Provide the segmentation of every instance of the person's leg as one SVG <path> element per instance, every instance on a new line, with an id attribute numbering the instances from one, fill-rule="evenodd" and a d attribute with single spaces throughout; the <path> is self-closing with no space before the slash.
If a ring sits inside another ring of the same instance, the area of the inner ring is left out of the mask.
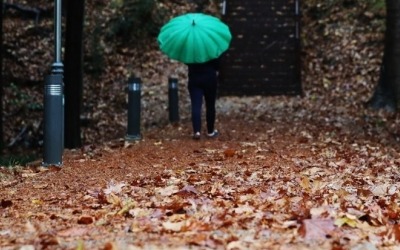
<path id="1" fill-rule="evenodd" d="M 192 119 L 193 133 L 201 132 L 201 112 L 203 95 L 203 91 L 202 89 L 195 86 L 189 84 L 189 88 L 188 86 L 191 102 L 191 111 Z"/>
<path id="2" fill-rule="evenodd" d="M 217 82 L 215 81 L 208 85 L 204 92 L 205 101 L 206 107 L 206 115 L 207 127 L 207 131 L 209 134 L 214 132 L 215 121 L 216 117 L 216 111 L 215 107 L 217 94 Z"/>

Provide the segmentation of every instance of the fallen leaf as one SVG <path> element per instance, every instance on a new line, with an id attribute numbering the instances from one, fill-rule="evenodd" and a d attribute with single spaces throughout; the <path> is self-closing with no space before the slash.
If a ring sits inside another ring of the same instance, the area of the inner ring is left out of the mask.
<path id="1" fill-rule="evenodd" d="M 334 223 L 336 226 L 341 227 L 345 225 L 347 225 L 351 227 L 356 227 L 357 224 L 357 220 L 353 218 L 351 218 L 344 216 L 346 217 L 337 218 Z"/>
<path id="2" fill-rule="evenodd" d="M 302 221 L 302 225 L 299 229 L 299 234 L 302 236 L 307 240 L 322 240 L 327 238 L 327 236 L 332 234 L 335 229 L 334 225 L 333 220 L 327 219 L 306 219 Z"/>
<path id="3" fill-rule="evenodd" d="M 4 208 L 11 207 L 13 203 L 12 202 L 11 200 L 6 200 L 2 199 L 0 203 L 1 207 Z"/>
<path id="4" fill-rule="evenodd" d="M 108 242 L 104 245 L 103 250 L 117 250 L 119 249 L 116 244 L 115 242 Z"/>
<path id="5" fill-rule="evenodd" d="M 33 185 L 33 188 L 36 189 L 44 189 L 48 187 L 48 183 L 40 183 L 42 184 L 37 184 Z"/>
<path id="6" fill-rule="evenodd" d="M 114 180 L 111 180 L 108 184 L 107 188 L 105 190 L 104 188 L 104 193 L 107 194 L 112 194 L 110 193 L 118 194 L 122 192 L 122 188 L 127 185 L 123 182 L 117 183 L 116 184 Z"/>
<path id="7" fill-rule="evenodd" d="M 226 247 L 227 250 L 234 250 L 232 249 L 239 250 L 244 250 L 248 249 L 248 247 L 240 241 L 231 241 L 231 243 L 230 241 Z"/>
<path id="8" fill-rule="evenodd" d="M 236 151 L 233 149 L 228 149 L 224 150 L 224 156 L 227 157 L 233 157 L 235 155 Z"/>
<path id="9" fill-rule="evenodd" d="M 127 201 L 123 206 L 117 213 L 119 215 L 124 215 L 130 211 L 130 209 L 134 208 L 136 204 L 135 202 L 131 201 Z"/>
<path id="10" fill-rule="evenodd" d="M 33 224 L 29 221 L 27 221 L 25 225 L 25 227 L 26 231 L 32 234 L 32 233 L 36 233 L 37 231 L 37 230 Z"/>
<path id="11" fill-rule="evenodd" d="M 400 225 L 396 224 L 397 225 L 393 225 L 391 231 L 391 232 L 393 236 L 396 240 L 396 241 L 400 242 Z"/>
<path id="12" fill-rule="evenodd" d="M 84 243 L 81 239 L 80 241 L 79 239 L 78 244 L 76 248 L 76 250 L 85 250 Z"/>
<path id="13" fill-rule="evenodd" d="M 83 225 L 92 224 L 94 222 L 94 218 L 90 216 L 82 215 L 84 216 L 81 216 L 78 220 L 78 224 L 85 224 Z"/>
<path id="14" fill-rule="evenodd" d="M 33 199 L 32 202 L 33 204 L 38 205 L 42 205 L 43 203 L 43 201 L 39 199 Z"/>
<path id="15" fill-rule="evenodd" d="M 175 185 L 171 185 L 163 188 L 155 188 L 155 192 L 161 195 L 162 196 L 169 196 L 178 192 L 179 192 L 179 187 Z"/>
<path id="16" fill-rule="evenodd" d="M 120 198 L 121 197 L 119 197 L 113 193 L 110 193 L 110 194 L 106 196 L 106 199 L 108 203 L 114 205 L 116 207 L 121 207 L 122 202 Z"/>
<path id="17" fill-rule="evenodd" d="M 185 186 L 177 192 L 177 194 L 182 193 L 190 193 L 197 194 L 199 193 L 194 186 L 188 185 Z"/>
<path id="18" fill-rule="evenodd" d="M 300 184 L 300 186 L 308 192 L 310 191 L 311 187 L 310 181 L 309 178 L 305 177 L 302 177 L 299 184 Z"/>
<path id="19" fill-rule="evenodd" d="M 23 246 L 22 246 L 18 249 L 21 250 L 35 250 L 35 246 L 33 245 L 25 245 Z"/>
<path id="20" fill-rule="evenodd" d="M 186 223 L 185 221 L 173 222 L 167 221 L 162 223 L 163 228 L 167 230 L 176 232 L 180 232 L 182 228 L 185 224 Z"/>
<path id="21" fill-rule="evenodd" d="M 58 232 L 57 233 L 58 236 L 63 237 L 81 237 L 87 235 L 92 229 L 85 227 L 80 226 L 78 227 L 73 227 L 62 230 Z"/>

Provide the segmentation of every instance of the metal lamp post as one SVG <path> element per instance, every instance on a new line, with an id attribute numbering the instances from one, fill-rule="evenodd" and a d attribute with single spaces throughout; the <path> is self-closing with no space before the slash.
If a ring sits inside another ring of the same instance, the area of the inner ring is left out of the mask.
<path id="1" fill-rule="evenodd" d="M 61 8 L 61 0 L 55 0 L 54 13 L 54 33 L 55 35 L 54 40 L 55 44 L 54 48 L 55 60 L 52 65 L 51 74 L 46 77 L 44 87 L 44 141 L 43 166 L 49 166 L 53 165 L 58 166 L 62 166 L 62 158 L 64 146 L 64 99 L 63 88 L 64 90 L 63 81 L 63 64 L 61 60 Z"/>

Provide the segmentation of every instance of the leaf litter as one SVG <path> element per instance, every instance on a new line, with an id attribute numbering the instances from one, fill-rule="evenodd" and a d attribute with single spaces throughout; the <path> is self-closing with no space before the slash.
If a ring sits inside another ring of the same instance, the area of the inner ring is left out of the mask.
<path id="1" fill-rule="evenodd" d="M 247 112 L 233 116 L 220 116 L 218 123 L 223 133 L 215 140 L 204 139 L 194 142 L 190 137 L 190 121 L 181 122 L 179 131 L 174 124 L 150 133 L 160 133 L 152 139 L 146 137 L 128 147 L 120 139 L 120 147 L 96 146 L 98 157 L 92 157 L 79 150 L 67 150 L 64 157 L 64 164 L 59 171 L 36 171 L 36 175 L 17 175 L 18 182 L 1 188 L 1 247 L 7 249 L 30 245 L 37 249 L 75 249 L 80 246 L 91 249 L 103 249 L 108 246 L 112 249 L 155 249 L 283 249 L 287 248 L 352 249 L 362 246 L 390 249 L 398 244 L 399 234 L 398 224 L 400 220 L 398 174 L 399 160 L 397 140 L 387 138 L 383 144 L 381 135 L 366 138 L 355 133 L 351 141 L 344 136 L 337 136 L 334 143 L 326 138 L 326 133 L 330 132 L 330 125 L 321 126 L 315 131 L 314 120 L 305 119 L 301 121 L 302 126 L 293 127 L 293 118 L 299 122 L 295 115 L 287 113 L 274 122 L 265 123 L 255 120 L 251 127 L 242 118 L 251 119 Z M 261 98 L 272 110 L 284 100 L 278 98 Z M 311 106 L 306 99 L 295 98 L 299 106 Z M 304 131 L 310 135 L 306 143 L 301 140 L 304 136 Z M 74 159 L 87 157 L 91 160 L 81 162 Z M 324 111 L 326 118 L 331 114 Z M 225 100 L 219 100 L 221 106 Z"/>

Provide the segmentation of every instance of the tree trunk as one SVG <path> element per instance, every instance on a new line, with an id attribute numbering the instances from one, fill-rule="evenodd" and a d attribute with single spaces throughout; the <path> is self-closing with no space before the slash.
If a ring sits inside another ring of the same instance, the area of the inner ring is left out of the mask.
<path id="1" fill-rule="evenodd" d="M 369 104 L 372 108 L 379 109 L 383 108 L 389 111 L 396 111 L 400 102 L 400 0 L 386 0 L 386 28 L 385 37 L 384 52 L 380 74 L 380 78 L 377 87 L 373 96 L 369 102 Z"/>
<path id="2" fill-rule="evenodd" d="M 3 69 L 3 42 L 3 1 L 1 1 L 0 4 L 0 152 L 2 152 L 4 145 L 3 125 Z"/>
<path id="3" fill-rule="evenodd" d="M 65 90 L 65 148 L 76 148 L 82 146 L 80 126 L 80 112 L 82 103 L 83 81 L 83 34 L 84 12 L 85 0 L 66 0 L 66 31 L 65 54 L 65 69 L 64 74 Z"/>

